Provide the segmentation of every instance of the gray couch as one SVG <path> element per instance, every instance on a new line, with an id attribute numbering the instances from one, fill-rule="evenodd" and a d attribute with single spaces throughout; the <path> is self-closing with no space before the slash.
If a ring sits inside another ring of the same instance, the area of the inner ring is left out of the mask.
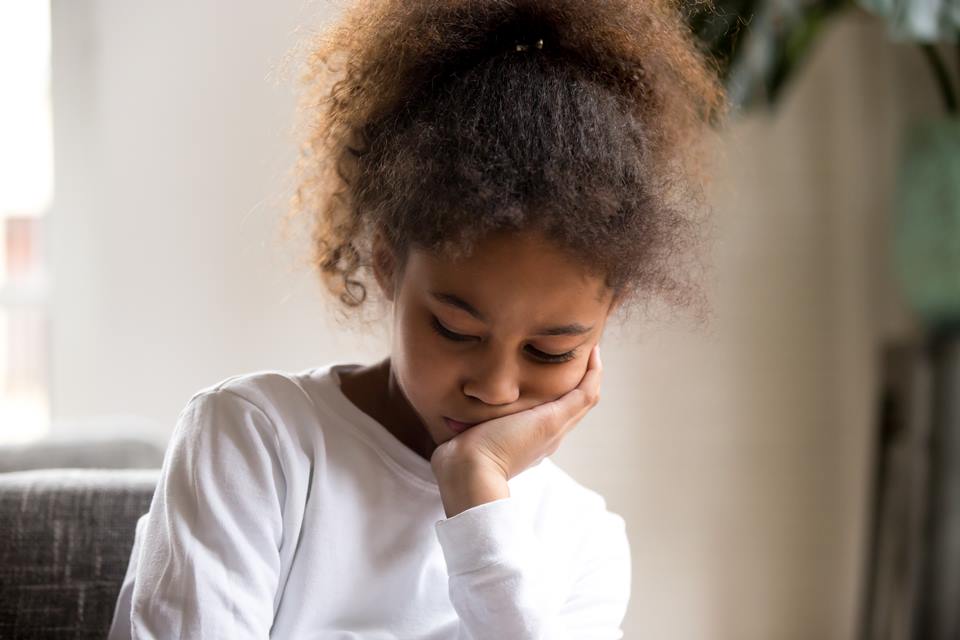
<path id="1" fill-rule="evenodd" d="M 0 448 L 0 639 L 103 639 L 107 635 L 133 543 L 136 520 L 149 509 L 162 464 L 163 451 L 127 441 L 96 442 L 96 454 L 80 443 L 60 443 Z M 121 468 L 132 462 L 146 468 Z M 41 464 L 54 468 L 23 469 Z"/>

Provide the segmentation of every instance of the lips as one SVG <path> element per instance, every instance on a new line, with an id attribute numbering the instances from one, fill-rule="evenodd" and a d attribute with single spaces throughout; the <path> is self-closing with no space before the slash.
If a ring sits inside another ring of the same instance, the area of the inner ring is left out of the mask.
<path id="1" fill-rule="evenodd" d="M 460 433 L 464 431 L 478 423 L 470 423 L 454 420 L 445 416 L 444 415 L 444 420 L 448 427 L 456 433 Z"/>

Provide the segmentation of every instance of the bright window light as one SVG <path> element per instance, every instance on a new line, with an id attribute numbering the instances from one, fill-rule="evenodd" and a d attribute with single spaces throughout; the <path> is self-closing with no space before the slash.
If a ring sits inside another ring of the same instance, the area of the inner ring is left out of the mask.
<path id="1" fill-rule="evenodd" d="M 21 443 L 39 438 L 49 432 L 49 395 L 46 369 L 48 337 L 47 322 L 47 300 L 44 285 L 45 270 L 42 255 L 41 221 L 51 203 L 53 180 L 53 145 L 50 85 L 51 45 L 49 1 L 29 1 L 0 2 L 0 444 Z"/>

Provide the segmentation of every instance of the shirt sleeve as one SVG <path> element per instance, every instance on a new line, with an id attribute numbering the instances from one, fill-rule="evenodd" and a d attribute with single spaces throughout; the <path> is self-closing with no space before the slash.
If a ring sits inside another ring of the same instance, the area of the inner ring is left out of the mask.
<path id="1" fill-rule="evenodd" d="M 131 603 L 131 638 L 138 639 L 200 638 L 237 640 L 269 637 L 280 570 L 279 547 L 282 534 L 281 506 L 286 488 L 278 458 L 277 433 L 270 420 L 258 407 L 232 391 L 221 389 L 201 392 L 192 398 L 178 418 L 143 531 Z"/>
<path id="2" fill-rule="evenodd" d="M 585 540 L 586 547 L 573 589 L 559 607 L 550 603 L 546 562 L 566 562 L 569 558 L 544 558 L 530 524 L 515 498 L 507 497 L 470 508 L 450 518 L 438 521 L 435 526 L 448 571 L 450 600 L 460 619 L 458 640 L 489 640 L 507 638 L 518 640 L 619 640 L 623 637 L 622 624 L 630 594 L 631 558 L 624 520 L 618 515 L 604 509 L 592 524 Z"/>

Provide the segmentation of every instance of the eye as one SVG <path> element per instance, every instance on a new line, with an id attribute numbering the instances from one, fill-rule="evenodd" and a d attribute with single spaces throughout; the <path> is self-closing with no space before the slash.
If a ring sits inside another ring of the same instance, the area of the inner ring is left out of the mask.
<path id="1" fill-rule="evenodd" d="M 528 352 L 537 360 L 543 363 L 552 364 L 557 364 L 567 362 L 575 358 L 577 354 L 576 349 L 560 354 L 552 354 L 541 351 L 532 347 L 528 347 Z M 438 320 L 436 316 L 431 316 L 431 326 L 434 331 L 441 336 L 451 341 L 462 342 L 478 339 L 476 336 L 471 336 L 457 333 L 452 331 L 447 328 Z"/>
<path id="2" fill-rule="evenodd" d="M 529 352 L 537 359 L 545 363 L 553 364 L 557 364 L 570 361 L 576 357 L 577 350 L 575 349 L 562 354 L 549 354 L 529 346 Z"/>
<path id="3" fill-rule="evenodd" d="M 462 342 L 473 340 L 476 337 L 461 334 L 451 331 L 444 326 L 435 316 L 431 316 L 431 326 L 435 332 L 443 337 L 453 341 Z"/>

